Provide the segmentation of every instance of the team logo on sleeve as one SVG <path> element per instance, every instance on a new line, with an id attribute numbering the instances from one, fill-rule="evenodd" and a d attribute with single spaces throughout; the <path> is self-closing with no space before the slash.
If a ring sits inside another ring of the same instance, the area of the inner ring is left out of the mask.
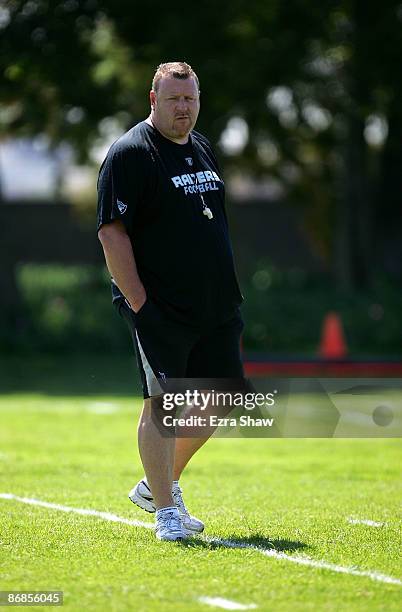
<path id="1" fill-rule="evenodd" d="M 119 200 L 117 200 L 117 205 L 119 210 L 121 214 L 123 214 L 125 213 L 127 209 L 127 205 L 122 202 Z"/>

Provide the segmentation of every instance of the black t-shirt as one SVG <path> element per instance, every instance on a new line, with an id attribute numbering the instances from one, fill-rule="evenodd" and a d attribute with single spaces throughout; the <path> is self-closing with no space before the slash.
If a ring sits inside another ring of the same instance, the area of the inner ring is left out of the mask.
<path id="1" fill-rule="evenodd" d="M 195 131 L 191 132 L 187 145 L 177 144 L 162 136 L 158 130 L 143 121 L 132 128 L 112 145 L 101 167 L 98 182 L 98 205 L 97 228 L 118 219 L 122 221 L 130 238 L 139 275 L 148 295 L 177 319 L 190 324 L 221 321 L 235 311 L 242 300 L 235 271 L 224 204 L 224 184 L 220 176 L 216 158 L 207 139 Z M 113 299 L 120 300 L 125 298 L 117 287 L 113 285 Z M 205 205 L 211 210 L 214 218 L 210 219 L 203 212 Z"/>

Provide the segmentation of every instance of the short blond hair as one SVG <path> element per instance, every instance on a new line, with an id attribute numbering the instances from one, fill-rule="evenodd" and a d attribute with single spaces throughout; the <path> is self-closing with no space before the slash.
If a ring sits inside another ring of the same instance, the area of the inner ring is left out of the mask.
<path id="1" fill-rule="evenodd" d="M 159 65 L 154 75 L 152 82 L 152 90 L 157 93 L 158 86 L 161 79 L 167 76 L 172 76 L 178 79 L 187 79 L 193 77 L 197 85 L 198 91 L 200 87 L 198 78 L 196 74 L 190 65 L 185 62 L 170 62 L 166 63 L 163 63 Z"/>

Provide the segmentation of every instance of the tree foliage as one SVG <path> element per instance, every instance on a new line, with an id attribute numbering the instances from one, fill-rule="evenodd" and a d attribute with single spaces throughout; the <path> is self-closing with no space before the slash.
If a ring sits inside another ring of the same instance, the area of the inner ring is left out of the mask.
<path id="1" fill-rule="evenodd" d="M 368 283 L 386 247 L 386 240 L 396 223 L 399 210 L 402 112 L 400 74 L 402 9 L 398 2 L 386 0 L 380 6 L 373 0 L 328 1 L 296 0 L 288 4 L 279 0 L 236 0 L 220 3 L 209 0 L 174 7 L 158 0 L 149 4 L 129 0 L 85 1 L 9 0 L 0 11 L 0 25 L 2 29 L 1 112 L 3 133 L 47 133 L 54 142 L 68 139 L 83 156 L 97 136 L 101 120 L 115 115 L 126 127 L 143 118 L 147 112 L 149 84 L 156 66 L 162 61 L 185 59 L 196 69 L 201 81 L 202 111 L 198 125 L 217 143 L 230 118 L 241 117 L 248 126 L 248 144 L 240 151 L 223 159 L 228 173 L 241 172 L 255 177 L 274 176 L 286 190 L 287 198 L 303 208 L 305 221 L 313 244 L 344 287 Z"/>

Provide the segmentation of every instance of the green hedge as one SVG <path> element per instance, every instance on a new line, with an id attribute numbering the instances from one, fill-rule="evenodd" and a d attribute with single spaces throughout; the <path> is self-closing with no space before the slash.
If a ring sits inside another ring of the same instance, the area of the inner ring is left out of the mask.
<path id="1" fill-rule="evenodd" d="M 89 266 L 62 266 L 29 264 L 20 267 L 17 274 L 17 280 L 22 302 L 19 309 L 16 332 L 11 340 L 17 350 L 32 351 L 83 352 L 105 350 L 115 352 L 132 350 L 125 324 L 112 307 L 109 277 L 106 270 L 101 267 Z"/>
<path id="2" fill-rule="evenodd" d="M 323 320 L 328 312 L 337 312 L 341 319 L 348 347 L 351 355 L 356 354 L 402 355 L 402 290 L 384 279 L 376 279 L 370 291 L 338 292 L 326 279 L 309 276 L 298 268 L 283 273 L 268 265 L 260 265 L 242 289 L 246 299 L 242 310 L 247 323 L 243 341 L 248 349 L 290 353 L 299 352 L 316 354 L 320 339 Z"/>
<path id="3" fill-rule="evenodd" d="M 302 270 L 294 269 L 283 273 L 264 262 L 260 262 L 249 280 L 241 284 L 245 300 L 242 309 L 246 325 L 243 340 L 245 349 L 284 353 L 303 353 L 313 355 L 317 350 L 323 318 L 330 311 L 337 311 L 342 318 L 350 354 L 397 355 L 402 353 L 401 336 L 402 291 L 386 281 L 377 280 L 370 292 L 343 294 L 338 292 L 324 279 L 308 277 Z M 104 268 L 91 266 L 56 266 L 28 264 L 20 267 L 17 276 L 21 302 L 15 321 L 4 330 L 1 340 L 4 349 L 28 352 L 45 351 L 69 352 L 108 351 L 112 353 L 131 352 L 131 342 L 124 323 L 112 308 L 108 273 Z"/>

